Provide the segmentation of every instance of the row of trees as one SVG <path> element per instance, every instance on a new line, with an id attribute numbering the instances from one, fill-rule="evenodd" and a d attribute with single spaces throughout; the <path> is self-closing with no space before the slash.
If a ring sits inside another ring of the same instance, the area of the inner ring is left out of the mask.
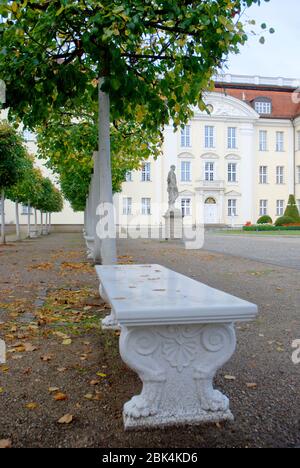
<path id="1" fill-rule="evenodd" d="M 60 175 L 62 188 L 75 209 L 82 209 L 88 195 L 92 169 L 92 153 L 97 149 L 98 159 L 94 165 L 95 190 L 98 203 L 112 203 L 113 190 L 118 190 L 126 170 L 135 168 L 150 155 L 158 156 L 164 126 L 172 122 L 175 129 L 186 122 L 193 114 L 193 105 L 205 110 L 204 93 L 213 87 L 212 76 L 224 63 L 230 52 L 237 52 L 247 39 L 242 13 L 253 4 L 260 4 L 262 0 L 208 0 L 204 1 L 120 0 L 83 0 L 17 0 L 13 1 L 0 1 L 0 14 L 2 18 L 0 33 L 2 48 L 0 59 L 0 75 L 7 85 L 7 104 L 10 108 L 10 116 L 22 120 L 29 129 L 38 130 L 42 157 L 47 155 L 51 167 Z M 116 254 L 114 239 L 106 239 L 95 244 L 94 259 L 108 264 L 114 262 Z"/>
<path id="2" fill-rule="evenodd" d="M 31 224 L 31 220 L 30 213 L 32 207 L 35 211 L 35 225 L 37 225 L 37 209 L 44 213 L 49 213 L 62 211 L 63 203 L 61 194 L 48 178 L 44 178 L 40 170 L 34 167 L 34 161 L 32 156 L 28 154 L 23 140 L 16 130 L 6 122 L 0 123 L 0 179 L 1 201 L 1 242 L 5 244 L 5 199 L 9 199 L 15 203 L 16 209 L 16 230 L 17 238 L 20 239 L 19 204 L 27 205 L 28 209 L 28 236 L 30 236 Z"/>

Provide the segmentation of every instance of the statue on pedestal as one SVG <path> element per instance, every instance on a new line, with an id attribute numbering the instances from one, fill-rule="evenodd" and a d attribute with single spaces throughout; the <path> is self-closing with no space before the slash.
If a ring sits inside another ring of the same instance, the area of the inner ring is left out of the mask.
<path id="1" fill-rule="evenodd" d="M 177 184 L 177 180 L 175 171 L 176 167 L 172 165 L 169 172 L 167 181 L 168 185 L 169 203 L 169 210 L 174 210 L 175 204 L 176 201 L 179 195 L 179 193 Z"/>

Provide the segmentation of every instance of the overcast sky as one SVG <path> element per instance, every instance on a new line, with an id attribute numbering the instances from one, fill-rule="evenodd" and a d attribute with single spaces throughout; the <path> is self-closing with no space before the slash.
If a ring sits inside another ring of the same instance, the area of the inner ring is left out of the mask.
<path id="1" fill-rule="evenodd" d="M 228 70 L 224 69 L 227 73 L 238 74 L 243 74 L 292 78 L 300 78 L 300 0 L 271 0 L 268 2 L 263 1 L 260 7 L 255 5 L 248 9 L 245 18 L 254 19 L 257 21 L 256 30 L 260 31 L 260 25 L 265 22 L 270 27 L 275 28 L 275 34 L 265 33 L 266 42 L 263 46 L 259 42 L 259 36 L 255 37 L 250 37 L 246 45 L 241 48 L 240 54 L 231 56 L 228 63 Z"/>

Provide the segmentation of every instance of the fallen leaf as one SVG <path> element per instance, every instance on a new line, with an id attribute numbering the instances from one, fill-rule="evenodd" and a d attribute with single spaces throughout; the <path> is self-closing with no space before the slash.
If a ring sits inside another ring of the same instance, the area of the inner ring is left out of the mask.
<path id="1" fill-rule="evenodd" d="M 92 400 L 94 396 L 92 395 L 94 394 L 89 394 L 91 393 L 84 395 L 84 399 L 85 398 L 89 400 Z"/>
<path id="2" fill-rule="evenodd" d="M 61 373 L 62 372 L 68 371 L 67 370 L 67 368 L 61 367 L 62 368 L 57 368 L 57 371 Z"/>
<path id="3" fill-rule="evenodd" d="M 61 392 L 59 392 L 55 395 L 54 396 L 54 400 L 57 401 L 63 401 L 67 399 L 68 398 L 67 395 Z"/>
<path id="4" fill-rule="evenodd" d="M 53 393 L 59 391 L 59 388 L 57 387 L 49 387 L 48 391 L 50 392 L 48 393 Z"/>
<path id="5" fill-rule="evenodd" d="M 231 375 L 226 375 L 223 377 L 227 380 L 233 381 L 236 380 L 236 377 Z"/>
<path id="6" fill-rule="evenodd" d="M 106 377 L 107 375 L 107 374 L 99 372 L 97 372 L 96 375 L 102 377 Z"/>
<path id="7" fill-rule="evenodd" d="M 255 383 L 246 383 L 247 388 L 252 389 L 256 389 L 257 388 L 257 384 Z"/>
<path id="8" fill-rule="evenodd" d="M 58 420 L 58 423 L 61 424 L 70 424 L 73 420 L 73 416 L 71 414 L 67 414 L 65 415 Z"/>
<path id="9" fill-rule="evenodd" d="M 0 389 L 0 394 L 4 393 L 4 390 L 1 386 Z"/>
<path id="10" fill-rule="evenodd" d="M 72 340 L 70 339 L 66 339 L 61 343 L 64 345 L 68 345 L 72 344 Z"/>
<path id="11" fill-rule="evenodd" d="M 34 402 L 32 402 L 27 404 L 26 403 L 26 408 L 30 410 L 33 410 L 37 408 L 38 406 L 38 404 Z"/>
<path id="12" fill-rule="evenodd" d="M 32 352 L 38 349 L 37 348 L 37 347 L 33 345 L 30 343 L 24 343 L 23 346 L 25 350 L 25 352 Z"/>
<path id="13" fill-rule="evenodd" d="M 98 380 L 91 380 L 90 383 L 90 385 L 94 386 L 99 384 L 101 382 Z"/>
<path id="14" fill-rule="evenodd" d="M 0 442 L 0 449 L 8 449 L 12 447 L 12 441 L 9 439 L 1 439 Z"/>

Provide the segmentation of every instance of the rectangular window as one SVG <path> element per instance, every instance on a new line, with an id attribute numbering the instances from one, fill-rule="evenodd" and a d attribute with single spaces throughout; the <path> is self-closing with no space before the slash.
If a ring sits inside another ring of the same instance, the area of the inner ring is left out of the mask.
<path id="1" fill-rule="evenodd" d="M 228 216 L 230 217 L 237 216 L 237 200 L 235 199 L 229 199 L 228 202 Z"/>
<path id="2" fill-rule="evenodd" d="M 237 182 L 237 164 L 235 163 L 229 163 L 228 166 L 228 182 L 233 183 L 233 182 Z"/>
<path id="3" fill-rule="evenodd" d="M 284 212 L 284 200 L 277 200 L 276 203 L 276 215 L 279 216 L 283 216 Z"/>
<path id="4" fill-rule="evenodd" d="M 259 183 L 262 184 L 267 184 L 267 170 L 268 170 L 267 166 L 260 166 L 259 171 Z"/>
<path id="5" fill-rule="evenodd" d="M 191 216 L 191 199 L 189 198 L 184 198 L 181 200 L 181 204 L 182 216 Z"/>
<path id="6" fill-rule="evenodd" d="M 267 151 L 267 131 L 264 130 L 260 130 L 259 133 L 259 150 L 262 151 Z"/>
<path id="7" fill-rule="evenodd" d="M 28 215 L 28 214 L 32 215 L 33 213 L 32 207 L 30 207 L 30 214 L 29 211 L 29 207 L 26 205 L 22 205 L 22 215 Z"/>
<path id="8" fill-rule="evenodd" d="M 237 144 L 236 131 L 237 129 L 234 127 L 229 127 L 228 130 L 228 144 L 227 142 L 228 149 L 235 149 L 237 148 Z"/>
<path id="9" fill-rule="evenodd" d="M 264 102 L 258 101 L 260 102 L 255 102 L 255 110 L 260 114 L 271 114 L 272 108 L 271 102 Z"/>
<path id="10" fill-rule="evenodd" d="M 279 184 L 283 184 L 284 182 L 284 166 L 277 166 L 276 169 L 276 183 Z"/>
<path id="11" fill-rule="evenodd" d="M 149 198 L 142 198 L 142 214 L 145 215 L 150 215 L 151 213 L 151 199 Z"/>
<path id="12" fill-rule="evenodd" d="M 132 182 L 132 171 L 128 171 L 126 174 L 126 182 Z"/>
<path id="13" fill-rule="evenodd" d="M 205 126 L 205 148 L 214 148 L 215 144 L 215 128 L 212 126 Z"/>
<path id="14" fill-rule="evenodd" d="M 214 163 L 208 162 L 206 162 L 205 165 L 205 181 L 214 181 Z"/>
<path id="15" fill-rule="evenodd" d="M 185 127 L 181 129 L 181 147 L 191 147 L 191 129 L 190 125 L 186 125 Z"/>
<path id="16" fill-rule="evenodd" d="M 190 182 L 191 180 L 191 163 L 187 161 L 181 161 L 181 181 L 184 182 Z"/>
<path id="17" fill-rule="evenodd" d="M 276 151 L 279 152 L 283 152 L 284 150 L 284 132 L 283 132 L 279 131 L 281 132 L 276 132 Z"/>
<path id="18" fill-rule="evenodd" d="M 123 198 L 123 215 L 131 215 L 132 213 L 132 198 L 128 197 L 127 198 Z"/>
<path id="19" fill-rule="evenodd" d="M 149 163 L 144 163 L 142 166 L 142 181 L 150 181 L 151 179 L 151 164 Z"/>
<path id="20" fill-rule="evenodd" d="M 268 214 L 268 201 L 266 200 L 260 200 L 260 208 L 259 210 L 260 216 L 263 216 Z"/>

